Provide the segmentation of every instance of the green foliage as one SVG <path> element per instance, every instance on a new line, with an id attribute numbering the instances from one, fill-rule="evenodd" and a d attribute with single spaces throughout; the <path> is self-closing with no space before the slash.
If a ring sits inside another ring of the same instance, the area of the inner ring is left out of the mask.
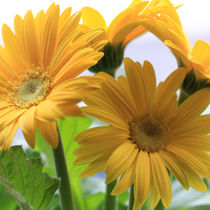
<path id="1" fill-rule="evenodd" d="M 75 207 L 76 207 L 76 210 L 86 210 L 83 200 L 82 195 L 81 183 L 80 182 L 79 174 L 81 171 L 85 166 L 74 166 L 73 163 L 76 158 L 73 152 L 78 146 L 77 142 L 73 141 L 74 137 L 81 132 L 85 130 L 91 125 L 92 121 L 90 118 L 86 117 L 67 117 L 66 120 L 62 121 L 58 121 L 58 125 L 61 135 L 67 163 L 70 179 Z"/>
<path id="2" fill-rule="evenodd" d="M 15 198 L 18 203 L 22 209 L 26 209 L 28 210 L 32 209 L 41 210 L 45 210 L 52 198 L 55 192 L 58 189 L 59 181 L 60 180 L 51 178 L 46 174 L 42 172 L 42 166 L 41 162 L 39 158 L 33 158 L 27 159 L 22 147 L 18 146 L 13 146 L 9 152 L 3 151 L 0 154 L 0 183 L 9 194 L 14 198 Z"/>
<path id="3" fill-rule="evenodd" d="M 71 186 L 76 210 L 86 210 L 84 201 L 82 197 L 82 192 L 80 180 L 79 176 L 78 176 L 80 172 L 85 166 L 74 166 L 73 163 L 76 158 L 73 152 L 78 146 L 78 144 L 74 141 L 73 140 L 76 135 L 89 127 L 92 122 L 91 118 L 85 117 L 68 117 L 64 120 L 60 121 L 58 121 L 58 126 L 61 134 L 67 165 L 70 178 Z M 44 171 L 48 172 L 51 176 L 56 176 L 53 157 L 52 150 L 52 149 L 46 142 L 38 132 L 37 134 L 37 143 L 36 150 L 41 152 L 41 157 L 43 158 L 44 162 Z M 57 209 L 53 207 L 52 207 L 51 209 Z"/>

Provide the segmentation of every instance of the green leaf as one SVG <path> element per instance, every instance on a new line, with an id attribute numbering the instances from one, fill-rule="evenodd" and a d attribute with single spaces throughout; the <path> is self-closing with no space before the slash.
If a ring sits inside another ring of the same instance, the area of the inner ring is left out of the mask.
<path id="1" fill-rule="evenodd" d="M 90 118 L 86 117 L 67 117 L 66 120 L 60 121 L 58 121 L 58 125 L 61 135 L 64 149 L 68 168 L 73 196 L 75 206 L 76 210 L 86 210 L 84 202 L 82 196 L 81 182 L 80 181 L 79 174 L 81 171 L 85 166 L 84 165 L 80 166 L 76 166 L 72 164 L 76 158 L 76 157 L 73 153 L 73 152 L 78 146 L 77 142 L 73 141 L 74 137 L 79 133 L 85 130 L 91 125 L 92 121 Z"/>
<path id="2" fill-rule="evenodd" d="M 69 176 L 70 176 L 71 187 L 74 199 L 75 205 L 76 210 L 86 210 L 83 198 L 82 197 L 82 191 L 81 186 L 80 179 L 78 176 L 80 172 L 85 166 L 75 166 L 74 167 L 73 162 L 76 158 L 73 152 L 78 146 L 79 145 L 75 142 L 73 140 L 76 135 L 81 132 L 88 128 L 92 122 L 91 118 L 85 117 L 66 117 L 66 119 L 61 121 L 58 121 L 58 125 L 61 135 L 67 164 Z M 37 137 L 36 150 L 40 152 L 41 152 L 41 158 L 43 159 L 44 165 L 44 171 L 48 173 L 52 176 L 56 176 L 56 172 L 55 169 L 53 156 L 52 152 L 52 148 L 48 145 L 39 132 L 37 132 Z"/>
<path id="3" fill-rule="evenodd" d="M 39 132 L 38 130 L 37 132 L 36 145 L 35 150 L 40 152 L 41 154 L 41 158 L 43 162 L 43 171 L 49 174 L 50 176 L 55 177 L 56 177 L 56 170 L 55 168 L 53 156 L 52 149 L 49 145 L 44 139 Z"/>
<path id="4" fill-rule="evenodd" d="M 85 197 L 84 196 L 85 207 L 86 205 L 86 210 L 90 210 L 97 209 L 97 208 L 99 205 L 100 204 L 104 201 L 105 194 L 101 192 L 102 193 L 97 193 L 93 195 Z"/>
<path id="5" fill-rule="evenodd" d="M 50 177 L 46 174 L 42 172 L 42 166 L 41 162 L 39 158 L 33 158 L 27 159 L 22 147 L 18 146 L 13 146 L 9 152 L 4 151 L 0 152 L 0 183 L 9 194 L 14 198 L 15 198 L 18 203 L 22 209 L 26 209 L 28 210 L 32 209 L 41 210 L 45 210 L 52 198 L 59 185 L 59 179 L 54 179 Z"/>
<path id="6" fill-rule="evenodd" d="M 5 191 L 3 187 L 0 186 L 0 205 L 2 210 L 14 210 L 19 209 L 17 204 L 15 200 L 16 199 L 14 199 Z"/>

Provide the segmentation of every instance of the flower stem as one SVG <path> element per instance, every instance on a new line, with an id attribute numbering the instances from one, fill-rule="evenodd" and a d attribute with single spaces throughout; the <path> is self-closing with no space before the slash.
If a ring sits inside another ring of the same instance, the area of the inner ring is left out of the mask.
<path id="1" fill-rule="evenodd" d="M 106 190 L 105 205 L 105 210 L 115 210 L 117 207 L 117 198 L 116 196 L 112 196 L 111 193 L 114 187 L 117 182 L 117 180 L 111 183 L 106 185 Z"/>
<path id="2" fill-rule="evenodd" d="M 60 177 L 61 181 L 59 191 L 60 189 L 60 196 L 63 210 L 74 210 L 72 195 L 70 181 L 69 182 L 68 170 L 66 164 L 65 156 L 62 143 L 61 136 L 58 128 L 57 126 L 58 136 L 58 147 L 55 149 L 53 149 L 53 154 L 56 168 L 57 176 L 58 177 Z"/>
<path id="3" fill-rule="evenodd" d="M 165 208 L 162 203 L 161 200 L 160 200 L 156 207 L 155 206 L 154 210 L 164 210 Z"/>
<path id="4" fill-rule="evenodd" d="M 129 203 L 128 210 L 132 210 L 133 209 L 134 199 L 134 185 L 132 185 L 130 189 Z"/>

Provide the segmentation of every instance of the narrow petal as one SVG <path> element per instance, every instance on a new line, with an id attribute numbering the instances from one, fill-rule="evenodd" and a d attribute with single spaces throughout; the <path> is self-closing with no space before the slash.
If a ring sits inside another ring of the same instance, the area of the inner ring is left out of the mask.
<path id="1" fill-rule="evenodd" d="M 126 131 L 128 130 L 128 124 L 121 119 L 121 117 L 116 115 L 114 112 L 114 114 L 110 112 L 105 111 L 101 108 L 97 107 L 90 106 L 86 107 L 83 107 L 82 110 L 84 113 L 104 122 L 111 125 Z"/>
<path id="2" fill-rule="evenodd" d="M 24 47 L 27 55 L 29 59 L 29 60 L 32 64 L 39 65 L 39 53 L 38 49 L 37 36 L 36 31 L 35 24 L 32 12 L 30 9 L 26 14 L 24 18 L 23 24 L 25 25 L 23 26 L 24 32 L 24 40 L 23 38 L 24 43 Z"/>
<path id="3" fill-rule="evenodd" d="M 26 140 L 29 145 L 33 148 L 35 147 L 36 137 L 36 123 L 35 114 L 36 108 L 37 107 L 33 106 L 29 109 L 19 118 L 18 123 L 18 124 L 21 129 Z"/>
<path id="4" fill-rule="evenodd" d="M 36 118 L 42 121 L 52 121 L 60 119 L 62 120 L 65 119 L 65 114 L 63 112 L 56 104 L 49 100 L 44 100 L 44 101 L 39 103 L 37 107 L 36 116 Z"/>
<path id="5" fill-rule="evenodd" d="M 165 151 L 161 151 L 163 152 L 160 152 L 160 156 L 164 162 L 166 166 L 178 180 L 186 190 L 189 190 L 189 184 L 186 176 L 181 168 L 176 162 L 176 160 Z"/>
<path id="6" fill-rule="evenodd" d="M 117 195 L 122 193 L 128 189 L 133 183 L 135 178 L 136 168 L 136 158 L 132 165 L 131 163 L 130 165 L 121 177 L 117 184 L 115 186 L 111 193 L 113 195 Z"/>
<path id="7" fill-rule="evenodd" d="M 158 153 L 150 153 L 152 171 L 154 175 L 154 181 L 156 186 L 158 190 L 162 201 L 164 206 L 167 208 L 168 208 L 171 202 L 172 197 L 171 186 L 170 180 L 166 169 Z"/>
<path id="8" fill-rule="evenodd" d="M 139 208 L 143 205 L 147 198 L 150 190 L 150 159 L 147 152 L 141 151 L 140 152 L 138 156 L 136 167 L 136 172 L 135 185 L 134 204 L 134 208 Z"/>
<path id="9" fill-rule="evenodd" d="M 84 142 L 88 143 L 89 142 L 97 142 L 104 141 L 104 140 L 108 142 L 111 141 L 113 142 L 118 140 L 119 139 L 124 139 L 129 138 L 129 134 L 126 132 L 117 128 L 109 126 L 101 126 L 99 127 L 95 127 L 84 131 L 76 136 L 74 140 L 78 142 L 79 144 L 84 141 Z"/>
<path id="10" fill-rule="evenodd" d="M 47 142 L 50 145 L 54 148 L 57 148 L 58 142 L 58 135 L 56 121 L 43 122 L 43 121 L 38 120 L 37 122 L 37 126 L 40 132 L 43 137 Z"/>
<path id="11" fill-rule="evenodd" d="M 180 105 L 177 111 L 176 119 L 175 119 L 174 123 L 178 124 L 182 123 L 182 124 L 187 121 L 190 121 L 197 117 L 208 107 L 210 100 L 210 92 L 209 88 L 205 88 L 203 89 L 198 91 L 192 95 Z"/>
<path id="12" fill-rule="evenodd" d="M 74 105 L 70 106 L 62 106 L 61 108 L 65 115 L 66 116 L 71 116 L 80 117 L 84 117 L 84 115 L 79 107 L 80 106 Z"/>
<path id="13" fill-rule="evenodd" d="M 107 175 L 105 183 L 110 183 L 116 179 L 118 177 L 123 174 L 126 169 L 132 164 L 133 164 L 136 156 L 137 156 L 139 150 L 135 149 L 135 145 L 130 142 L 125 142 L 125 143 L 116 148 L 107 162 L 105 170 L 105 172 Z"/>
<path id="14" fill-rule="evenodd" d="M 46 20 L 44 29 L 42 33 L 41 46 L 42 46 L 41 53 L 41 59 L 42 63 L 46 66 L 50 64 L 50 61 L 54 52 L 56 42 L 57 32 L 59 20 L 59 6 L 55 6 L 55 5 L 48 9 L 49 13 L 49 14 Z"/>
<path id="15" fill-rule="evenodd" d="M 19 122 L 15 121 L 5 127 L 2 131 L 1 129 L 0 136 L 0 152 L 3 149 L 7 151 L 9 151 L 10 148 L 12 143 L 13 138 L 18 128 L 18 123 Z"/>
<path id="16" fill-rule="evenodd" d="M 185 165 L 187 165 L 194 170 L 196 174 L 204 177 L 208 177 L 208 170 L 205 164 L 197 158 L 197 157 L 186 150 L 183 149 L 177 146 L 169 146 L 168 145 L 167 150 L 174 154 L 177 158 L 179 160 L 182 162 L 185 162 Z"/>
<path id="17" fill-rule="evenodd" d="M 91 176 L 96 174 L 99 173 L 99 172 L 104 170 L 108 157 L 107 156 L 103 156 L 101 157 L 100 157 L 88 165 L 79 175 L 80 178 L 83 178 Z"/>

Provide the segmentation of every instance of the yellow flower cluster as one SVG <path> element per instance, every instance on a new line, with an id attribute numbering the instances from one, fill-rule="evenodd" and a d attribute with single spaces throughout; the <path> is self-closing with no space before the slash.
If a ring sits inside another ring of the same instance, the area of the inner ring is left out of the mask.
<path id="1" fill-rule="evenodd" d="M 58 5 L 52 4 L 46 12 L 41 11 L 34 17 L 31 11 L 27 12 L 23 18 L 17 15 L 14 21 L 14 33 L 7 25 L 3 25 L 2 32 L 4 47 L 0 46 L 0 150 L 9 150 L 16 131 L 20 127 L 28 144 L 34 149 L 36 138 L 36 130 L 38 129 L 47 142 L 55 149 L 58 144 L 58 136 L 56 120 L 63 119 L 67 116 L 80 116 L 89 115 L 109 125 L 89 129 L 79 134 L 75 139 L 80 146 L 74 153 L 78 156 L 74 164 L 89 164 L 81 173 L 81 177 L 87 177 L 104 170 L 107 184 L 119 179 L 111 194 L 118 195 L 127 190 L 130 186 L 134 185 L 134 201 L 133 210 L 138 210 L 151 194 L 151 208 L 155 207 L 160 199 L 165 207 L 169 207 L 172 197 L 170 180 L 168 170 L 178 180 L 185 189 L 193 188 L 203 192 L 207 190 L 206 186 L 201 177 L 209 178 L 210 150 L 210 115 L 200 115 L 210 103 L 210 88 L 199 90 L 178 106 L 177 93 L 189 71 L 193 70 L 197 79 L 210 77 L 210 45 L 202 40 L 197 41 L 192 49 L 184 32 L 175 6 L 168 0 L 153 0 L 149 1 L 133 0 L 127 9 L 122 12 L 107 26 L 103 16 L 93 8 L 85 7 L 79 12 L 71 14 L 71 7 L 61 13 Z M 156 77 L 152 64 L 146 60 L 143 64 L 135 62 L 128 58 L 124 59 L 126 76 L 121 76 L 116 79 L 112 77 L 117 68 L 123 61 L 123 53 L 127 44 L 147 31 L 151 32 L 168 46 L 177 59 L 179 66 L 165 81 L 156 86 Z M 86 68 L 98 73 L 91 77 L 78 77 Z M 80 109 L 77 105 L 82 100 L 88 105 Z M 82 16 L 83 24 L 78 24 Z"/>

